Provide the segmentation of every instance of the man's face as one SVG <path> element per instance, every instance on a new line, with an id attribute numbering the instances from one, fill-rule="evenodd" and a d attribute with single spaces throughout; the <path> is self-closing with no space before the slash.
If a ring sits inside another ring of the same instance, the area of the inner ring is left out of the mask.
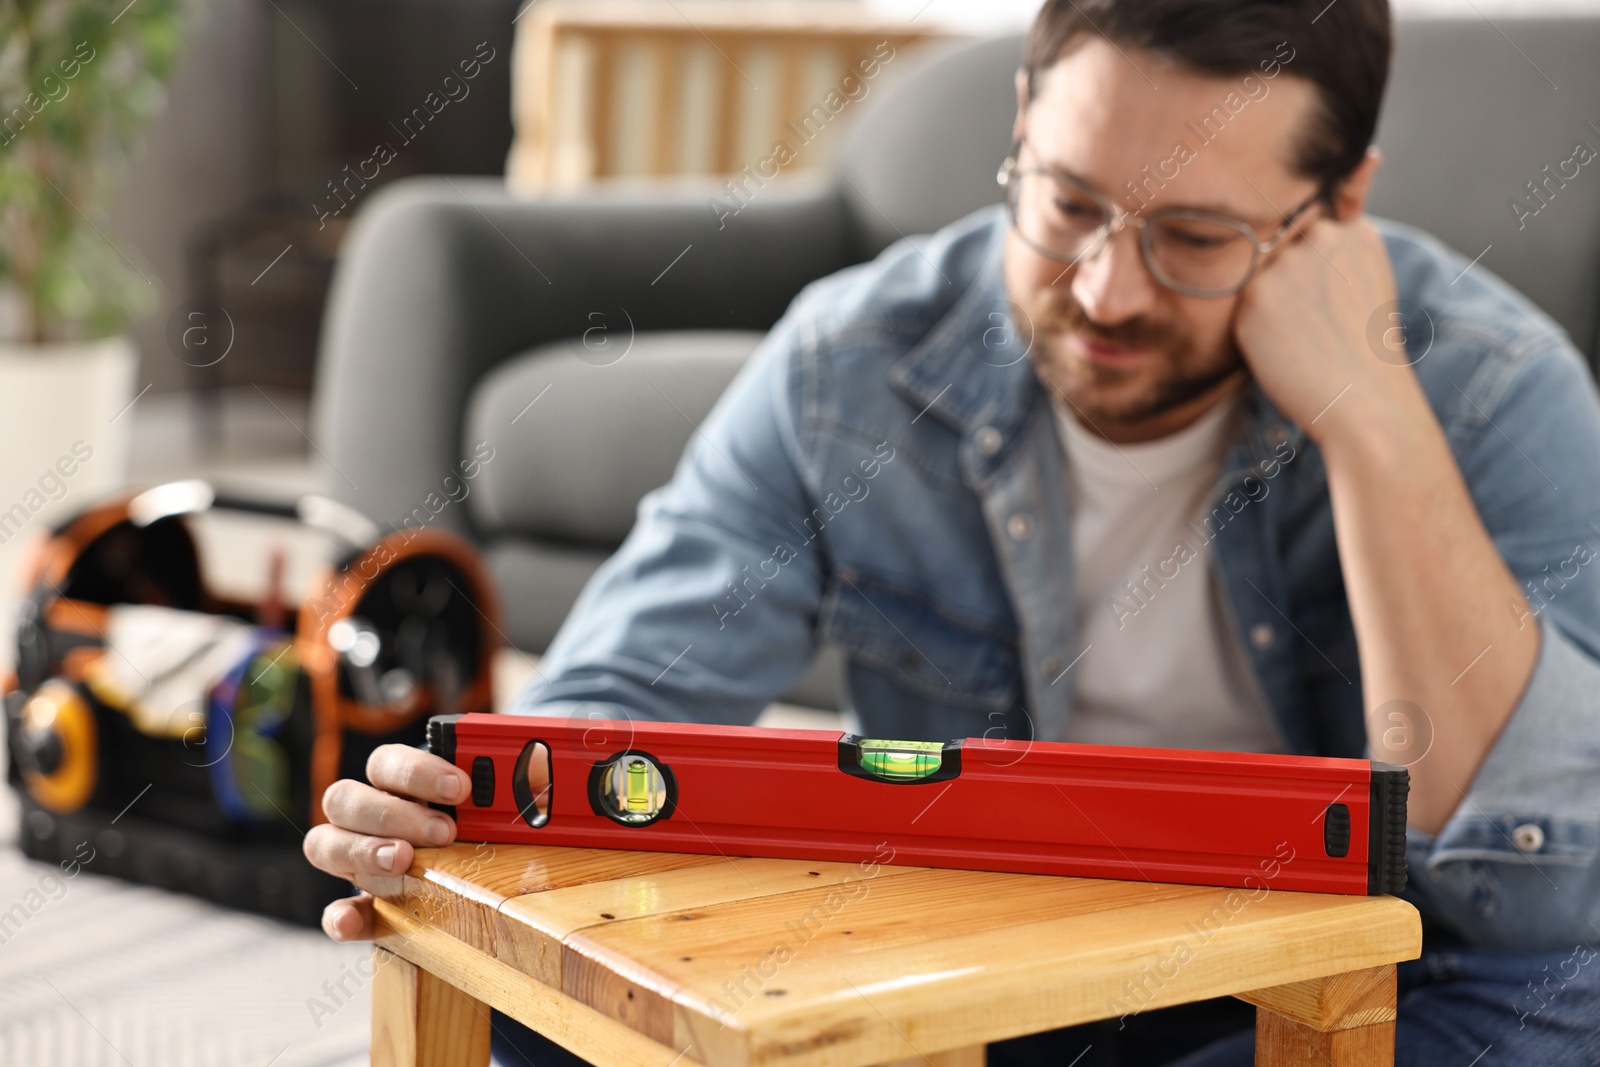
<path id="1" fill-rule="evenodd" d="M 1282 72 L 1270 80 L 1260 75 L 1216 78 L 1189 73 L 1136 49 L 1119 50 L 1097 35 L 1087 39 L 1036 79 L 1035 95 L 1018 119 L 1018 134 L 1026 139 L 1018 166 L 1065 171 L 1100 192 L 1111 203 L 1143 217 L 1164 207 L 1200 208 L 1249 222 L 1263 241 L 1316 189 L 1314 181 L 1290 173 L 1291 148 L 1315 100 L 1311 84 Z M 1204 298 L 1182 295 L 1157 283 L 1142 260 L 1138 229 L 1129 224 L 1095 253 L 1072 266 L 1037 253 L 1010 230 L 1005 251 L 1005 281 L 1022 336 L 1031 337 L 1030 358 L 1044 385 L 1067 400 L 1090 425 L 1113 440 L 1136 441 L 1162 436 L 1187 424 L 1245 372 L 1231 329 L 1240 297 Z M 1217 108 L 1227 121 L 1200 126 Z M 1315 206 L 1297 221 L 1306 225 L 1321 209 Z M 1189 150 L 1180 164 L 1174 154 L 1181 142 Z M 1130 180 L 1139 188 L 1144 204 L 1124 185 Z M 1231 92 L 1236 113 L 1223 105 Z"/>

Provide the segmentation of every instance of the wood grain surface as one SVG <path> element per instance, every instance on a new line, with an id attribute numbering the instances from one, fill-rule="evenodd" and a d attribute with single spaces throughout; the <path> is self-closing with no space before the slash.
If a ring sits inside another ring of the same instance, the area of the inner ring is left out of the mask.
<path id="1" fill-rule="evenodd" d="M 915 1062 L 981 1063 L 985 1042 L 1222 995 L 1241 995 L 1259 1008 L 1258 1038 L 1279 1049 L 1261 1064 L 1299 1063 L 1305 1054 L 1334 1065 L 1381 1063 L 1384 1032 L 1392 1045 L 1393 964 L 1421 952 L 1416 910 L 1397 898 L 1330 895 L 890 866 L 567 848 L 462 843 L 441 849 L 420 849 L 406 876 L 371 881 L 387 930 L 382 944 L 600 1063 L 802 1064 L 817 1067 Z"/>

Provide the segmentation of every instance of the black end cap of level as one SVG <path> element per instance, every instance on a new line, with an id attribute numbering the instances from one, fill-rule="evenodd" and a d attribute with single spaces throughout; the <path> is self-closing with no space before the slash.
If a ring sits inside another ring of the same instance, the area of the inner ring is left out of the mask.
<path id="1" fill-rule="evenodd" d="M 1373 760 L 1371 764 L 1368 858 L 1368 891 L 1369 895 L 1400 894 L 1407 882 L 1406 847 L 1407 797 L 1409 790 L 1409 773 L 1406 768 Z"/>
<path id="2" fill-rule="evenodd" d="M 455 724 L 461 718 L 461 714 L 436 715 L 429 719 L 426 731 L 426 743 L 428 751 L 452 763 L 455 762 L 456 743 Z"/>
<path id="3" fill-rule="evenodd" d="M 428 721 L 426 731 L 426 747 L 428 752 L 439 756 L 451 763 L 455 763 L 456 741 L 455 724 L 461 718 L 461 714 L 432 716 Z M 430 801 L 429 807 L 449 815 L 453 820 L 456 816 L 456 805 Z"/>

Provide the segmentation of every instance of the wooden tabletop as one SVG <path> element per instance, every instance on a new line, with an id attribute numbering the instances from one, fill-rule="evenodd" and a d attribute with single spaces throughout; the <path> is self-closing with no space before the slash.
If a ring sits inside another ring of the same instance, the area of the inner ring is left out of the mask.
<path id="1" fill-rule="evenodd" d="M 1417 911 L 1395 897 L 1362 897 L 936 869 L 901 866 L 466 843 L 419 851 L 407 876 L 362 881 L 378 897 L 379 943 L 374 1016 L 374 1064 L 481 1064 L 487 1061 L 488 1004 L 522 1021 L 595 1063 L 838 1066 L 892 1063 L 981 1064 L 984 1042 L 1216 996 L 1235 995 L 1258 1005 L 1258 1064 L 1389 1064 L 1392 1054 L 1395 962 L 1418 956 L 1422 941 Z"/>

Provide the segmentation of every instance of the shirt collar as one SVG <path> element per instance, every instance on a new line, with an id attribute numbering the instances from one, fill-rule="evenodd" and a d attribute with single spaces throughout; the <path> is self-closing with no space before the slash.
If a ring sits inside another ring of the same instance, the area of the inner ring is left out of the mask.
<path id="1" fill-rule="evenodd" d="M 1006 217 L 997 207 L 980 238 L 987 246 L 983 254 L 967 260 L 978 265 L 970 278 L 953 277 L 949 280 L 962 288 L 959 296 L 920 341 L 895 363 L 889 373 L 890 384 L 916 407 L 917 418 L 934 417 L 960 432 L 980 478 L 1003 461 L 1033 406 L 1045 396 L 1028 357 L 1027 344 L 1017 334 L 1004 288 L 1002 265 Z M 952 270 L 957 256 L 944 259 L 946 270 Z"/>

